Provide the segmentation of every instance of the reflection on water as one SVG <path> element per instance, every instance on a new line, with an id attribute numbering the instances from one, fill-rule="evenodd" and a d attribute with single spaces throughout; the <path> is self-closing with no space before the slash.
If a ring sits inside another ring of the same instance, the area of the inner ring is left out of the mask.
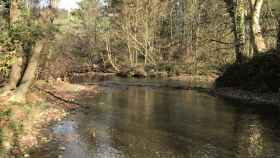
<path id="1" fill-rule="evenodd" d="M 279 113 L 277 108 L 269 107 L 249 107 L 235 103 L 231 103 L 205 94 L 192 91 L 157 89 L 145 87 L 112 88 L 96 98 L 85 98 L 81 97 L 81 102 L 92 105 L 92 107 L 83 113 L 78 113 L 67 120 L 57 125 L 53 128 L 54 134 L 59 140 L 51 146 L 62 146 L 66 148 L 52 154 L 43 150 L 35 152 L 32 157 L 36 158 L 53 157 L 58 156 L 68 158 L 152 158 L 160 157 L 165 158 L 229 158 L 233 157 L 242 158 L 280 158 L 280 144 Z"/>

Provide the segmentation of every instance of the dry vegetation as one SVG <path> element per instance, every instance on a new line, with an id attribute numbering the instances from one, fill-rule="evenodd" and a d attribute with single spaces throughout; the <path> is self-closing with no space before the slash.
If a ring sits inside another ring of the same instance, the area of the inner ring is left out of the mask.
<path id="1" fill-rule="evenodd" d="M 218 75 L 225 74 L 217 80 L 217 85 L 223 87 L 231 86 L 247 90 L 271 91 L 276 92 L 279 87 L 279 51 L 270 51 L 280 49 L 279 12 L 279 0 L 254 0 L 250 1 L 242 0 L 108 0 L 104 1 L 94 0 L 84 0 L 79 4 L 80 8 L 71 12 L 58 9 L 56 0 L 44 0 L 45 7 L 41 5 L 40 0 L 0 0 L 0 83 L 4 85 L 1 89 L 0 122 L 0 145 L 1 153 L 6 153 L 11 149 L 13 155 L 22 154 L 26 148 L 36 146 L 38 134 L 42 125 L 59 119 L 65 115 L 64 111 L 76 109 L 78 104 L 75 100 L 80 95 L 94 95 L 99 87 L 90 86 L 73 85 L 62 81 L 68 80 L 75 75 L 86 73 L 96 75 L 95 71 L 102 73 L 115 73 L 124 77 L 154 77 L 165 78 L 169 77 L 184 80 L 199 80 L 202 76 L 206 76 L 205 81 L 213 81 Z M 248 89 L 246 84 L 252 81 Z M 36 83 L 34 80 L 45 80 Z"/>
<path id="2" fill-rule="evenodd" d="M 0 113 L 0 157 L 4 157 L 8 153 L 13 156 L 18 156 L 20 157 L 25 155 L 28 156 L 28 152 L 30 149 L 38 147 L 41 144 L 50 141 L 50 138 L 46 137 L 41 131 L 53 122 L 59 121 L 65 117 L 69 112 L 81 107 L 79 103 L 75 102 L 75 98 L 79 97 L 81 95 L 85 96 L 87 95 L 94 96 L 99 90 L 99 88 L 95 86 L 84 86 L 71 84 L 63 82 L 55 82 L 51 84 L 47 83 L 43 81 L 38 81 L 33 87 L 27 98 L 27 104 L 14 103 L 8 102 L 6 98 L 1 98 Z"/>

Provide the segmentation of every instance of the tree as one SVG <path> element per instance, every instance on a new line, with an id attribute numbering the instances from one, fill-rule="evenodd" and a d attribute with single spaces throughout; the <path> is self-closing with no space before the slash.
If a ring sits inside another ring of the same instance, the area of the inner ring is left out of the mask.
<path id="1" fill-rule="evenodd" d="M 104 70 L 110 72 L 117 72 L 127 68 L 133 69 L 139 65 L 147 67 L 147 71 L 163 71 L 163 69 L 174 74 L 185 73 L 194 73 L 201 74 L 207 71 L 218 72 L 223 65 L 234 62 L 241 63 L 247 61 L 252 57 L 254 52 L 253 48 L 257 40 L 253 40 L 256 34 L 253 34 L 251 24 L 252 15 L 250 9 L 250 3 L 246 0 L 215 0 L 209 1 L 195 0 L 114 0 L 98 1 L 84 0 L 81 4 L 79 11 L 75 11 L 70 21 L 67 26 L 68 30 L 64 31 L 61 39 L 66 39 L 67 42 L 63 42 L 64 48 L 67 43 L 67 51 L 79 56 L 79 58 L 89 58 L 85 61 L 90 61 L 92 65 L 97 65 Z M 261 18 L 265 21 L 262 22 L 263 31 L 266 38 L 274 42 L 276 36 L 272 30 L 276 27 L 266 27 L 271 25 L 272 16 L 267 15 L 269 9 L 264 6 Z M 177 72 L 179 66 L 180 71 Z"/>
<path id="2" fill-rule="evenodd" d="M 245 45 L 245 40 L 246 35 L 245 34 L 245 5 L 244 0 L 224 0 L 227 5 L 227 8 L 231 18 L 232 19 L 234 36 L 234 40 L 236 59 L 236 63 L 241 63 L 244 61 Z"/>
<path id="3" fill-rule="evenodd" d="M 10 74 L 8 84 L 4 87 L 4 91 L 2 95 L 6 95 L 10 93 L 11 93 L 11 91 L 15 90 L 18 83 L 21 77 L 22 70 L 23 66 L 24 59 L 23 56 L 24 56 L 22 44 L 17 40 L 15 40 L 13 41 L 14 45 L 14 50 L 15 48 L 16 55 L 13 60 L 14 60 L 13 63 Z M 11 0 L 10 3 L 10 12 L 9 10 L 10 15 L 9 20 L 10 30 L 16 29 L 16 27 L 17 27 L 21 17 L 20 2 L 22 1 L 18 0 Z"/>
<path id="4" fill-rule="evenodd" d="M 16 57 L 12 66 L 11 71 L 9 78 L 8 84 L 4 87 L 3 91 L 2 96 L 6 96 L 12 94 L 10 98 L 11 101 L 21 102 L 25 102 L 26 94 L 30 87 L 35 76 L 41 52 L 44 47 L 46 40 L 50 33 L 48 30 L 53 17 L 52 17 L 51 13 L 52 11 L 50 5 L 46 8 L 42 9 L 38 8 L 32 8 L 35 6 L 30 6 L 30 8 L 24 8 L 23 1 L 17 0 L 11 0 L 10 11 L 10 33 L 16 53 Z M 28 15 L 24 14 L 25 11 L 30 11 L 31 8 L 33 12 L 37 12 L 40 14 L 36 14 Z M 24 63 L 24 58 L 29 58 L 27 59 Z"/>
<path id="5" fill-rule="evenodd" d="M 261 25 L 260 23 L 261 11 L 263 4 L 264 0 L 250 0 L 251 16 L 251 34 L 253 41 L 253 43 L 255 51 L 256 52 L 260 53 L 265 52 L 267 51 L 267 47 L 264 39 L 262 33 Z"/>
<path id="6" fill-rule="evenodd" d="M 280 48 L 280 20 L 278 20 L 278 26 L 279 24 L 278 28 L 277 39 L 277 44 L 276 48 L 279 52 Z"/>
<path id="7" fill-rule="evenodd" d="M 236 56 L 237 63 L 242 63 L 244 60 L 246 36 L 245 33 L 245 5 L 244 0 L 236 0 L 235 9 L 235 32 L 237 49 Z"/>
<path id="8" fill-rule="evenodd" d="M 15 95 L 14 95 L 9 99 L 12 101 L 21 102 L 25 102 L 26 100 L 26 95 L 32 83 L 32 82 L 35 78 L 36 72 L 40 58 L 41 53 L 44 46 L 45 46 L 45 42 L 44 40 L 40 40 L 38 41 L 37 41 L 33 49 L 32 54 L 27 65 L 27 67 L 23 75 L 19 86 L 17 87 Z"/>

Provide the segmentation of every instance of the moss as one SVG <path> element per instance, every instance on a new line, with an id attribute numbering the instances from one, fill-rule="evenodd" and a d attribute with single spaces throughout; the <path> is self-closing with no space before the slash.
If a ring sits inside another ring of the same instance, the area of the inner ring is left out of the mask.
<path id="1" fill-rule="evenodd" d="M 230 87 L 256 92 L 279 92 L 280 86 L 280 59 L 278 55 L 273 51 L 267 53 L 258 55 L 251 60 L 245 63 L 239 64 L 230 65 L 223 74 L 223 75 L 219 77 L 216 81 L 216 87 L 219 88 L 226 87 Z"/>

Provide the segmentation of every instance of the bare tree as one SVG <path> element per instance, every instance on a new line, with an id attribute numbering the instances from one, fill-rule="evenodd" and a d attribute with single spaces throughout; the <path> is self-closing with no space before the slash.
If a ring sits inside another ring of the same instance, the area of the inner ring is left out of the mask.
<path id="1" fill-rule="evenodd" d="M 260 53 L 265 52 L 267 51 L 267 47 L 264 39 L 262 33 L 261 25 L 260 23 L 261 11 L 263 4 L 264 0 L 250 0 L 251 16 L 251 35 L 253 39 L 254 43 L 253 42 L 255 50 L 255 51 Z"/>

